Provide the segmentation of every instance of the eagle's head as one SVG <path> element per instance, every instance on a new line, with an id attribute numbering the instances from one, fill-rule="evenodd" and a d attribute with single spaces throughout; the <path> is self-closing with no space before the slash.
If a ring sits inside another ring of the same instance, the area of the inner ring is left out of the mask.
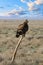
<path id="1" fill-rule="evenodd" d="M 24 23 L 24 24 L 28 24 L 29 21 L 26 19 Z"/>

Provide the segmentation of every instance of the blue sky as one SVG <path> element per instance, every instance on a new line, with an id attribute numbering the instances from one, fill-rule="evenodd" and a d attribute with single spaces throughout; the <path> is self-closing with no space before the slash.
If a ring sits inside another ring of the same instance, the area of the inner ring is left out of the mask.
<path id="1" fill-rule="evenodd" d="M 43 0 L 0 0 L 0 18 L 23 18 L 36 19 L 43 19 Z"/>

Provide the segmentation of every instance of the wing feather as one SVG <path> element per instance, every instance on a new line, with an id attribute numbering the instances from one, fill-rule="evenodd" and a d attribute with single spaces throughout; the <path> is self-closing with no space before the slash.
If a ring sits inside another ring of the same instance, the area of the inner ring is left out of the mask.
<path id="1" fill-rule="evenodd" d="M 22 30 L 24 28 L 24 24 L 20 24 L 18 27 L 18 30 Z"/>

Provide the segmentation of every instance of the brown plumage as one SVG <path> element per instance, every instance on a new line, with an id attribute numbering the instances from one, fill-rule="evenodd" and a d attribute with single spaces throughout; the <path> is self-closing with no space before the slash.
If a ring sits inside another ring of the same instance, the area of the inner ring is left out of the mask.
<path id="1" fill-rule="evenodd" d="M 19 25 L 17 29 L 16 35 L 17 39 L 20 35 L 24 35 L 25 37 L 25 35 L 28 30 L 28 21 L 27 19 L 24 23 Z"/>

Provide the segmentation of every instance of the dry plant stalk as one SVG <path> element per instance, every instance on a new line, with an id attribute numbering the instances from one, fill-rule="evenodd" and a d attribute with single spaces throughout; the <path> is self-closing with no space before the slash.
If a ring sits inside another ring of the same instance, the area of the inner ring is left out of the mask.
<path id="1" fill-rule="evenodd" d="M 18 44 L 17 44 L 15 49 L 14 52 L 12 59 L 12 63 L 14 61 L 18 48 L 23 38 L 23 36 L 21 36 L 18 42 Z"/>

